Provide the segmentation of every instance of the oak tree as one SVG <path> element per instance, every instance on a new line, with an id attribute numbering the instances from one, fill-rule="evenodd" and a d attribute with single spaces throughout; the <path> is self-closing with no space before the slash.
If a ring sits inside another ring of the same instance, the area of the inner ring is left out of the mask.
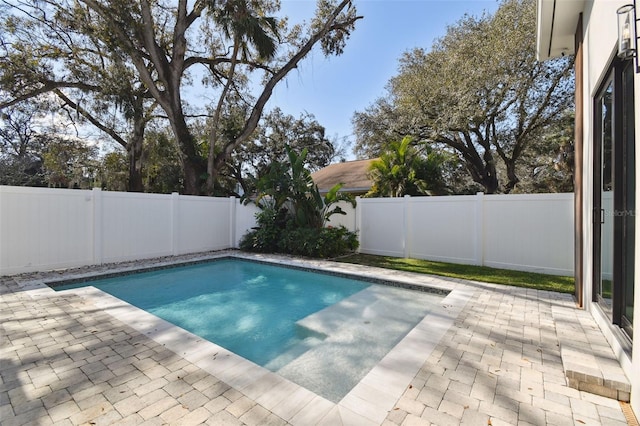
<path id="1" fill-rule="evenodd" d="M 4 17 L 0 21 L 0 30 L 3 35 L 0 57 L 0 109 L 8 110 L 26 102 L 45 104 L 56 113 L 67 111 L 67 116 L 81 126 L 88 125 L 99 131 L 97 138 L 115 142 L 128 152 L 129 173 L 126 188 L 131 191 L 142 191 L 142 143 L 147 122 L 152 118 L 153 102 L 147 91 L 125 61 L 98 37 L 86 35 L 100 32 L 86 12 L 73 14 L 53 6 L 53 2 L 15 2 L 3 4 Z"/>
<path id="2" fill-rule="evenodd" d="M 572 58 L 563 58 L 542 62 L 536 61 L 535 46 L 536 14 L 534 0 L 504 0 L 494 15 L 466 16 L 448 28 L 446 35 L 435 42 L 430 50 L 416 48 L 403 54 L 400 60 L 399 71 L 389 82 L 386 94 L 363 112 L 356 113 L 353 118 L 357 140 L 356 150 L 361 154 L 376 154 L 389 140 L 396 140 L 408 135 L 431 146 L 457 155 L 473 180 L 487 193 L 511 192 L 521 180 L 521 159 L 530 147 L 542 138 L 547 129 L 573 107 Z"/>
<path id="3" fill-rule="evenodd" d="M 124 68 L 144 90 L 144 99 L 151 99 L 168 121 L 179 149 L 184 177 L 184 192 L 190 194 L 213 193 L 217 176 L 233 152 L 250 138 L 275 87 L 318 45 L 326 56 L 341 54 L 358 17 L 351 0 L 319 0 L 314 18 L 307 24 L 288 26 L 285 18 L 277 16 L 279 2 L 275 0 L 180 0 L 176 1 L 124 0 L 15 0 L 9 5 L 24 8 L 26 16 L 45 14 L 63 34 L 68 30 L 81 40 L 69 39 L 62 49 L 69 48 L 70 54 L 60 55 L 53 45 L 50 53 L 56 60 L 46 71 L 55 74 L 65 73 L 71 60 L 88 52 L 73 50 L 76 43 L 82 46 L 95 46 L 93 53 L 112 62 L 120 61 Z M 201 141 L 196 139 L 188 123 L 192 111 L 184 93 L 191 84 L 211 100 L 209 136 L 207 154 L 203 159 Z M 239 98 L 245 98 L 249 104 L 241 127 L 234 136 L 220 142 L 221 118 L 229 103 Z M 26 52 L 24 63 L 39 66 L 39 56 L 30 57 L 30 45 L 10 46 L 6 50 Z M 208 84 L 196 84 L 194 77 L 196 65 L 205 75 L 202 80 Z M 256 87 L 255 97 L 245 96 L 248 90 Z M 36 90 L 47 91 L 47 85 L 38 84 Z M 100 80 L 102 84 L 118 76 L 110 76 Z M 90 90 L 81 86 L 79 90 Z"/>

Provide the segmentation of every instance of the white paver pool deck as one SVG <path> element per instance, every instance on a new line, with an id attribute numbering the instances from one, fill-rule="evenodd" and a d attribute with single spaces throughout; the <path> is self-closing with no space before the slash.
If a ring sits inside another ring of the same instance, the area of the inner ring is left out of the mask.
<path id="1" fill-rule="evenodd" d="M 571 388 L 561 354 L 562 348 L 584 348 L 582 358 L 571 358 L 571 362 L 591 362 L 590 351 L 597 351 L 598 359 L 614 357 L 603 349 L 604 337 L 586 312 L 576 309 L 571 295 L 435 277 L 331 262 L 223 252 L 0 278 L 0 425 L 92 424 L 327 425 L 595 425 L 627 425 L 619 401 Z M 338 404 L 328 400 L 230 352 L 91 287 L 61 292 L 52 291 L 44 282 L 229 255 L 238 256 L 429 286 L 450 291 L 444 300 L 424 318 Z M 605 378 L 625 381 L 618 364 L 606 363 Z"/>

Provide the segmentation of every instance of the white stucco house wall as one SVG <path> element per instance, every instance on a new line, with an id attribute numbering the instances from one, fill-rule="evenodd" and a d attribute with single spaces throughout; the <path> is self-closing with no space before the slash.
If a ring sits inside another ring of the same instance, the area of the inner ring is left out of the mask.
<path id="1" fill-rule="evenodd" d="M 640 412 L 640 221 L 636 220 L 640 199 L 640 173 L 637 169 L 640 162 L 640 149 L 636 148 L 640 127 L 640 71 L 635 57 L 621 59 L 618 43 L 618 9 L 637 0 L 537 0 L 537 39 L 538 59 L 542 61 L 565 55 L 573 55 L 575 60 L 576 94 L 575 159 L 575 265 L 577 302 L 594 317 L 606 336 L 631 384 L 630 403 L 637 417 Z M 633 14 L 626 30 L 637 43 L 634 27 L 638 25 Z"/>

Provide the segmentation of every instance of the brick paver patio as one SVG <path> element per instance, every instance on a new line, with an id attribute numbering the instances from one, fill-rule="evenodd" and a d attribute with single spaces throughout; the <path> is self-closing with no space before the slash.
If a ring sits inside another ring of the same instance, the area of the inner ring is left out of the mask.
<path id="1" fill-rule="evenodd" d="M 562 355 L 562 347 L 581 347 L 586 356 L 614 357 L 602 349 L 604 339 L 589 314 L 576 309 L 570 295 L 488 284 L 441 279 L 326 262 L 287 259 L 286 262 L 358 272 L 377 277 L 432 282 L 451 289 L 462 289 L 471 295 L 435 347 L 424 347 L 424 361 L 397 397 L 391 394 L 380 406 L 386 407 L 378 422 L 352 405 L 337 405 L 292 388 L 286 397 L 260 382 L 243 386 L 237 381 L 215 376 L 192 356 L 179 353 L 112 315 L 88 298 L 73 292 L 56 293 L 33 283 L 78 274 L 76 270 L 0 278 L 0 425 L 158 424 L 195 425 L 377 424 L 390 425 L 628 425 L 618 401 L 569 387 Z M 625 381 L 619 366 L 613 363 L 601 363 L 616 380 Z M 109 266 L 80 269 L 81 274 L 107 270 Z M 140 263 L 136 266 L 161 262 L 157 260 Z M 573 327 L 581 332 L 565 332 Z M 591 336 L 582 342 L 582 335 Z"/>

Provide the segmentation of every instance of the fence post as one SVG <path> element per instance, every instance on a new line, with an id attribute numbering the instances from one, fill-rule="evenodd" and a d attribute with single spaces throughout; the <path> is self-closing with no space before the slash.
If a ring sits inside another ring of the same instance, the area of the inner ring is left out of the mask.
<path id="1" fill-rule="evenodd" d="M 171 251 L 173 256 L 179 255 L 179 248 L 178 250 L 179 240 L 179 231 L 180 227 L 179 216 L 179 193 L 175 192 L 171 192 L 171 203 L 170 207 L 171 211 Z"/>
<path id="2" fill-rule="evenodd" d="M 93 263 L 100 266 L 103 262 L 103 213 L 102 192 L 101 188 L 94 187 L 91 192 L 92 196 L 92 224 L 91 222 L 93 238 Z"/>
<path id="3" fill-rule="evenodd" d="M 360 196 L 356 196 L 355 201 L 356 199 L 356 205 L 354 215 L 355 213 L 355 227 L 354 231 L 357 232 L 358 242 L 358 247 L 357 251 L 359 254 L 362 244 L 361 220 L 362 211 L 361 202 L 362 198 Z"/>
<path id="4" fill-rule="evenodd" d="M 475 226 L 474 247 L 475 245 L 474 254 L 476 264 L 480 266 L 484 266 L 484 192 L 477 192 L 475 206 Z"/>
<path id="5" fill-rule="evenodd" d="M 404 207 L 404 257 L 408 259 L 411 255 L 411 245 L 412 241 L 410 237 L 411 235 L 410 229 L 411 221 L 411 199 L 410 195 L 405 195 L 404 198 L 403 209 Z"/>
<path id="6" fill-rule="evenodd" d="M 236 237 L 236 229 L 238 221 L 237 218 L 237 205 L 235 196 L 230 196 L 229 199 L 230 206 L 229 213 L 230 217 L 229 224 L 229 248 L 235 248 L 236 244 L 235 245 Z"/>

